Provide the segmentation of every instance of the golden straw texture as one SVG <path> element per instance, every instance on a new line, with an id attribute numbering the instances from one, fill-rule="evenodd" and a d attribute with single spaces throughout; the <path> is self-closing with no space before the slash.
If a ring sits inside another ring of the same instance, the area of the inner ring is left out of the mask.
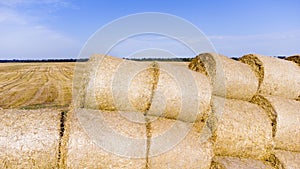
<path id="1" fill-rule="evenodd" d="M 218 156 L 213 158 L 213 163 L 212 161 L 211 169 L 274 169 L 271 163 L 263 161 L 261 161 L 249 158 L 243 158 L 224 156 Z"/>
<path id="2" fill-rule="evenodd" d="M 212 148 L 212 144 L 209 138 L 210 138 L 211 134 L 207 128 L 203 128 L 205 123 L 198 122 L 194 124 L 190 123 L 182 123 L 184 122 L 163 118 L 154 118 L 155 120 L 151 122 L 151 136 L 149 154 L 149 168 L 153 169 L 168 168 L 187 168 L 208 169 L 210 165 L 213 155 Z"/>
<path id="3" fill-rule="evenodd" d="M 153 88 L 155 81 L 155 76 L 156 68 L 154 63 L 148 62 L 142 62 L 130 61 L 108 56 L 98 55 L 94 55 L 91 59 L 91 64 L 94 68 L 89 73 L 88 81 L 86 85 L 85 92 L 85 102 L 84 107 L 93 109 L 108 110 L 113 110 L 136 111 L 145 112 L 149 107 L 151 100 L 151 96 Z"/>
<path id="4" fill-rule="evenodd" d="M 124 117 L 131 117 L 125 112 L 111 112 L 96 110 L 82 109 L 78 109 L 69 113 L 66 124 L 69 126 L 67 132 L 70 138 L 65 138 L 67 143 L 66 148 L 67 152 L 66 156 L 66 168 L 121 168 L 145 168 L 146 164 L 146 129 L 145 124 L 131 121 L 126 119 Z M 139 139 L 139 144 L 135 144 L 134 139 Z M 144 117 L 139 117 L 141 123 Z"/>
<path id="5" fill-rule="evenodd" d="M 300 152 L 282 151 L 284 150 L 276 150 L 275 153 L 275 155 L 283 166 L 284 168 L 285 169 L 298 169 L 300 166 Z"/>
<path id="6" fill-rule="evenodd" d="M 254 103 L 262 107 L 268 114 L 272 121 L 273 129 L 273 135 L 275 143 L 275 147 L 280 149 L 292 151 L 300 151 L 300 115 L 299 111 L 300 107 L 300 102 L 294 100 L 273 96 L 255 96 L 252 101 Z"/>
<path id="7" fill-rule="evenodd" d="M 59 149 L 60 127 L 60 115 L 61 113 L 57 110 L 48 109 L 32 110 L 15 110 L 13 109 L 7 110 L 3 109 L 5 110 L 0 110 L 0 168 L 22 168 L 26 169 L 37 168 L 35 169 L 44 168 L 54 168 L 58 167 Z"/>
<path id="8" fill-rule="evenodd" d="M 214 146 L 214 154 L 221 156 L 232 156 L 237 157 L 252 158 L 256 159 L 263 160 L 268 158 L 273 147 L 272 136 L 272 130 L 271 121 L 263 109 L 256 105 L 245 101 L 235 100 L 226 99 L 218 97 L 213 97 L 212 101 L 213 105 L 212 110 L 213 110 L 213 114 L 208 121 L 213 131 L 213 136 L 215 141 Z"/>
<path id="9" fill-rule="evenodd" d="M 164 117 L 172 119 L 176 119 L 188 122 L 193 122 L 198 119 L 202 119 L 206 117 L 207 113 L 210 108 L 211 92 L 211 88 L 210 83 L 208 79 L 205 75 L 189 70 L 186 65 L 174 65 L 167 63 L 163 63 L 159 63 L 158 82 L 153 94 L 151 106 L 147 114 L 151 115 Z"/>
<path id="10" fill-rule="evenodd" d="M 285 150 L 294 151 L 299 151 L 300 153 L 300 102 L 293 100 L 292 100 L 276 97 L 267 96 L 266 99 L 270 102 L 274 109 L 274 110 L 277 114 L 277 128 L 274 139 L 276 148 Z"/>
<path id="11" fill-rule="evenodd" d="M 294 56 L 290 56 L 284 59 L 286 59 L 286 60 L 295 62 L 296 63 L 300 66 L 300 55 L 292 55 Z"/>
<path id="12" fill-rule="evenodd" d="M 234 99 L 238 99 L 245 100 L 249 101 L 256 93 L 258 89 L 258 79 L 255 74 L 248 65 L 242 63 L 234 60 L 222 55 L 213 53 L 203 53 L 194 58 L 189 65 L 189 68 L 195 71 L 201 72 L 208 75 L 210 77 L 213 88 L 213 94 L 219 96 Z"/>
<path id="13" fill-rule="evenodd" d="M 272 57 L 265 56 L 253 54 L 249 54 L 242 57 L 240 61 L 244 63 L 249 64 L 256 73 L 260 80 L 259 93 L 263 95 L 271 95 L 278 96 L 291 99 L 297 99 L 300 95 L 300 67 L 296 63 L 285 60 Z"/>

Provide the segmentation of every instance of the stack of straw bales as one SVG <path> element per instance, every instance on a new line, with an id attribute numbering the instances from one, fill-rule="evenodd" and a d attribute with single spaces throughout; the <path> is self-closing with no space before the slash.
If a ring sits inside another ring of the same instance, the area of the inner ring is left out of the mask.
<path id="1" fill-rule="evenodd" d="M 299 145 L 300 141 L 300 130 L 299 126 L 300 120 L 300 78 L 299 55 L 289 57 L 284 60 L 276 58 L 252 54 L 243 56 L 240 60 L 245 63 L 249 64 L 256 73 L 261 77 L 259 90 L 259 94 L 252 99 L 252 102 L 264 108 L 272 121 L 273 129 L 274 150 L 273 154 L 275 159 L 280 163 L 281 167 L 286 168 L 299 168 L 299 163 L 296 162 L 300 161 L 299 155 L 300 153 Z"/>
<path id="2" fill-rule="evenodd" d="M 210 137 L 211 133 L 207 128 L 205 123 L 210 111 L 211 87 L 209 79 L 204 75 L 190 70 L 186 65 L 157 62 L 135 62 L 102 55 L 93 55 L 89 62 L 90 69 L 79 93 L 83 99 L 76 103 L 67 117 L 66 126 L 66 133 L 63 138 L 61 151 L 65 152 L 60 164 L 67 168 L 79 168 L 83 167 L 92 168 L 186 168 L 198 168 L 209 169 L 213 155 Z"/>
<path id="3" fill-rule="evenodd" d="M 284 60 L 276 58 L 252 54 L 243 56 L 237 61 L 222 55 L 211 53 L 205 53 L 197 56 L 188 64 L 175 64 L 162 62 L 136 62 L 103 55 L 93 55 L 87 64 L 87 68 L 78 91 L 75 91 L 77 97 L 67 114 L 56 110 L 45 109 L 41 110 L 0 110 L 0 168 L 7 168 L 147 168 L 161 168 L 244 169 L 296 169 L 300 167 L 300 78 L 299 55 L 292 56 Z"/>
<path id="4" fill-rule="evenodd" d="M 275 168 L 293 168 L 296 164 L 290 160 L 296 160 L 300 157 L 297 152 L 300 152 L 298 147 L 300 142 L 300 111 L 300 103 L 297 101 L 300 97 L 300 77 L 299 56 L 294 56 L 290 57 L 285 60 L 266 56 L 252 54 L 243 56 L 237 61 L 228 58 L 224 56 L 212 53 L 203 53 L 192 59 L 189 68 L 195 71 L 206 74 L 209 78 L 213 87 L 212 112 L 207 122 L 212 131 L 214 143 L 213 144 L 215 156 L 212 163 L 211 168 L 270 168 L 270 163 Z M 290 154 L 287 158 L 282 158 L 282 151 L 295 152 Z"/>
<path id="5" fill-rule="evenodd" d="M 297 99 L 300 95 L 300 70 L 297 64 L 290 61 L 271 57 L 264 56 L 260 55 L 250 54 L 244 56 L 239 60 L 242 62 L 248 64 L 259 78 L 259 89 L 258 93 L 262 95 L 266 95 L 279 96 L 284 98 L 293 99 Z"/>

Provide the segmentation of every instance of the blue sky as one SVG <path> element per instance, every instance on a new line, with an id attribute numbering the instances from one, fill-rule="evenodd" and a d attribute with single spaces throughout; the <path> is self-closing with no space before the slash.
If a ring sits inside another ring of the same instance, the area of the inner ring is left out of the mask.
<path id="1" fill-rule="evenodd" d="M 205 34 L 215 47 L 219 53 L 229 56 L 239 56 L 249 53 L 258 53 L 266 55 L 289 55 L 300 53 L 300 19 L 299 15 L 300 1 L 296 0 L 247 0 L 232 0 L 224 1 L 202 0 L 179 1 L 173 0 L 167 0 L 163 1 L 159 0 L 144 1 L 124 0 L 99 0 L 97 1 L 87 0 L 0 0 L 0 59 L 33 59 L 56 58 L 76 58 L 84 44 L 93 33 L 106 24 L 121 17 L 131 14 L 145 12 L 160 12 L 167 13 L 178 16 L 194 24 Z M 127 52 L 124 46 L 121 51 L 114 53 L 120 57 Z"/>

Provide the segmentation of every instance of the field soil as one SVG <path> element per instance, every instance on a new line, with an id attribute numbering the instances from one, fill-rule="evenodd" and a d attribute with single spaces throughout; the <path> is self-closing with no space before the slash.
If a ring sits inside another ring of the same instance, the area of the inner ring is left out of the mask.
<path id="1" fill-rule="evenodd" d="M 75 63 L 68 63 L 0 63 L 0 107 L 5 108 L 12 108 L 31 109 L 49 107 L 62 107 L 67 106 L 71 103 L 72 93 L 72 81 Z"/>

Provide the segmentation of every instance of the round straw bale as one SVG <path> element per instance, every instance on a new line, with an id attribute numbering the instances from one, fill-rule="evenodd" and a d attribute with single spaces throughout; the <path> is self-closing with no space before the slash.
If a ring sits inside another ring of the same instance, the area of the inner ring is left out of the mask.
<path id="1" fill-rule="evenodd" d="M 212 149 L 212 145 L 210 140 L 211 134 L 209 129 L 205 127 L 203 122 L 189 123 L 185 123 L 181 121 L 177 120 L 168 119 L 159 117 L 154 121 L 151 122 L 150 126 L 151 135 L 149 152 L 148 163 L 148 167 L 153 169 L 166 168 L 191 168 L 208 169 L 210 165 L 213 155 Z"/>
<path id="2" fill-rule="evenodd" d="M 268 117 L 264 110 L 257 105 L 244 101 L 238 100 L 219 98 L 221 97 L 213 97 L 212 104 L 212 109 L 213 113 L 208 122 L 212 129 L 213 133 L 213 137 L 215 141 L 214 147 L 214 151 L 216 155 L 223 156 L 232 156 L 237 157 L 252 158 L 260 160 L 263 160 L 268 158 L 273 147 L 272 140 L 272 130 L 271 121 Z"/>
<path id="3" fill-rule="evenodd" d="M 300 65 L 300 55 L 292 55 L 294 56 L 290 56 L 286 58 L 285 59 L 285 60 L 292 61 L 298 64 L 299 67 Z"/>
<path id="4" fill-rule="evenodd" d="M 253 70 L 259 78 L 260 85 L 259 88 L 259 93 L 263 95 L 270 95 L 279 96 L 292 99 L 297 99 L 300 95 L 300 67 L 295 63 L 285 60 L 277 58 L 253 54 L 249 54 L 242 57 L 240 61 L 247 64 L 251 66 Z"/>
<path id="5" fill-rule="evenodd" d="M 284 169 L 298 169 L 300 166 L 300 152 L 295 152 L 280 150 L 275 150 L 275 155 L 283 166 Z"/>
<path id="6" fill-rule="evenodd" d="M 134 111 L 139 111 L 144 112 L 148 109 L 150 105 L 153 87 L 156 79 L 154 78 L 156 77 L 155 73 L 157 69 L 154 63 L 148 62 L 142 62 L 130 61 L 108 56 L 98 55 L 94 55 L 91 59 L 92 65 L 94 67 L 89 74 L 88 82 L 85 90 L 85 102 L 84 107 L 86 108 L 106 110 Z"/>
<path id="7" fill-rule="evenodd" d="M 245 100 L 249 101 L 256 93 L 258 89 L 258 79 L 255 74 L 248 65 L 242 63 L 234 60 L 222 55 L 213 53 L 204 53 L 199 55 L 190 62 L 189 68 L 198 72 L 202 72 L 210 77 L 213 88 L 213 94 L 215 95 L 233 99 L 238 99 Z"/>
<path id="8" fill-rule="evenodd" d="M 168 63 L 164 63 L 160 62 L 159 65 L 159 76 L 157 85 L 154 91 L 151 105 L 149 111 L 146 113 L 149 115 L 159 116 L 168 118 L 173 119 L 177 119 L 188 122 L 193 122 L 197 119 L 203 119 L 207 113 L 210 108 L 211 90 L 210 82 L 206 76 L 202 74 L 189 70 L 186 66 L 174 65 Z"/>
<path id="9" fill-rule="evenodd" d="M 213 158 L 213 163 L 212 161 L 211 169 L 274 169 L 271 163 L 263 161 L 261 161 L 249 158 L 243 158 L 224 156 L 217 156 Z"/>
<path id="10" fill-rule="evenodd" d="M 59 150 L 60 128 L 60 121 L 61 113 L 56 110 L 47 109 L 33 110 L 19 110 L 8 109 L 0 111 L 0 168 L 58 168 Z"/>
<path id="11" fill-rule="evenodd" d="M 258 96 L 262 99 L 255 99 L 254 102 L 259 105 L 263 107 L 268 113 L 268 114 L 272 114 L 274 116 L 272 120 L 273 122 L 276 126 L 274 134 L 273 133 L 275 143 L 275 147 L 280 149 L 292 151 L 300 151 L 300 115 L 299 111 L 300 109 L 300 102 L 293 100 L 278 97 L 272 96 Z"/>
<path id="12" fill-rule="evenodd" d="M 76 109 L 68 113 L 67 123 L 66 121 L 68 137 L 64 138 L 66 152 L 67 152 L 65 159 L 65 164 L 67 168 L 141 168 L 145 168 L 146 164 L 146 158 L 147 136 L 145 122 L 143 122 L 144 115 L 139 113 L 134 113 L 139 116 L 139 122 L 132 122 L 132 120 L 127 118 L 131 116 L 132 114 L 128 116 L 127 112 L 111 112 L 98 110 L 84 109 Z"/>

